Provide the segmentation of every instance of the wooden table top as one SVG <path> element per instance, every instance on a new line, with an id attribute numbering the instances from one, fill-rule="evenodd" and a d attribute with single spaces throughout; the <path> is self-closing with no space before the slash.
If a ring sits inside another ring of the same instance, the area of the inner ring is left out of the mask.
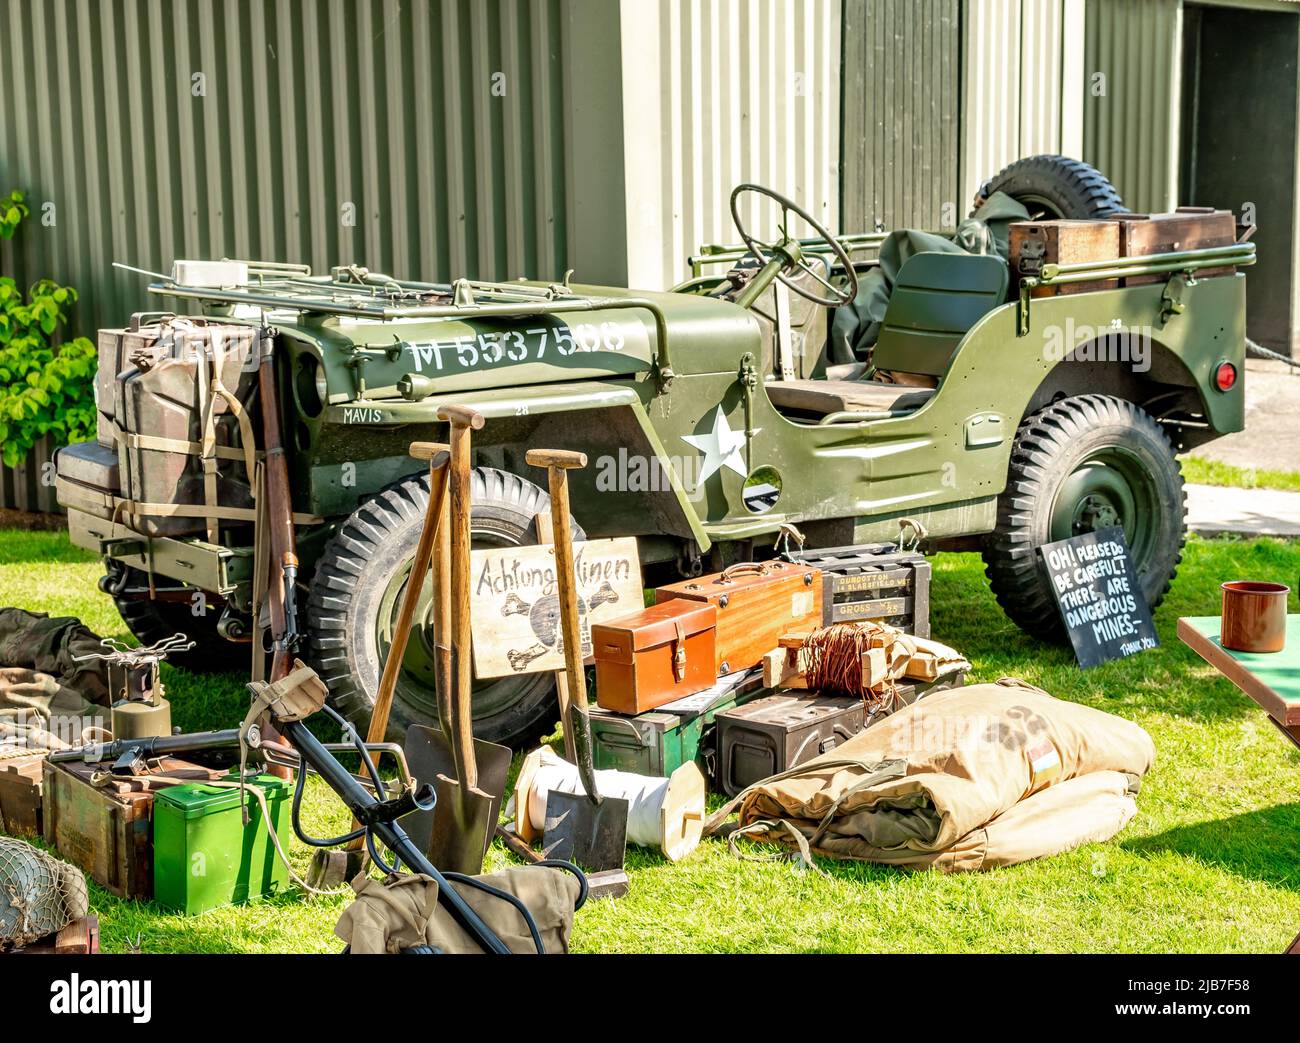
<path id="1" fill-rule="evenodd" d="M 1224 649 L 1220 642 L 1220 617 L 1183 617 L 1178 620 L 1177 631 L 1179 638 L 1266 710 L 1275 721 L 1285 729 L 1300 727 L 1300 615 L 1288 615 L 1286 643 L 1283 650 L 1275 653 L 1250 653 Z"/>
<path id="2" fill-rule="evenodd" d="M 1179 638 L 1267 711 L 1273 721 L 1296 745 L 1300 747 L 1300 615 L 1288 615 L 1285 646 L 1282 651 L 1274 653 L 1248 653 L 1225 649 L 1220 643 L 1221 617 L 1183 617 L 1178 620 L 1177 631 Z M 1300 933 L 1298 933 L 1285 953 L 1300 956 Z"/>

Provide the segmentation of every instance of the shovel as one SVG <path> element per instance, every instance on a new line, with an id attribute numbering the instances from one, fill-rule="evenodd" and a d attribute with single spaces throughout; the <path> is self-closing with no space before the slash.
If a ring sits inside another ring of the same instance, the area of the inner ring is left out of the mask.
<path id="1" fill-rule="evenodd" d="M 414 778 L 432 783 L 438 798 L 432 810 L 406 816 L 403 824 L 417 847 L 427 852 L 431 862 L 443 871 L 476 875 L 481 871 L 484 855 L 495 830 L 512 754 L 509 748 L 473 737 L 471 693 L 472 684 L 470 591 L 471 506 L 470 501 L 471 431 L 483 427 L 483 416 L 469 409 L 447 405 L 439 409 L 438 418 L 451 424 L 451 453 L 441 517 L 434 517 L 432 498 L 424 527 L 434 529 L 434 581 L 433 612 L 436 680 L 441 731 L 422 726 L 409 727 L 404 745 L 409 768 Z"/>
<path id="2" fill-rule="evenodd" d="M 564 654 L 569 698 L 564 721 L 565 733 L 572 736 L 574 755 L 584 793 L 570 794 L 551 790 L 547 797 L 543 845 L 547 857 L 573 861 L 592 874 L 592 893 L 619 894 L 628 890 L 624 864 L 629 806 L 626 799 L 601 796 L 597 787 L 592 756 L 592 739 L 587 704 L 575 566 L 570 525 L 567 469 L 586 467 L 586 454 L 556 450 L 529 450 L 525 455 L 528 465 L 547 468 Z"/>
<path id="3" fill-rule="evenodd" d="M 440 531 L 445 534 L 445 526 L 437 523 L 446 512 L 449 455 L 448 446 L 436 443 L 418 442 L 410 444 L 409 453 L 415 459 L 428 461 L 431 495 L 384 666 L 367 733 L 367 744 L 384 743 L 386 736 L 392 703 L 416 610 Z M 342 850 L 319 850 L 314 854 L 308 881 L 314 887 L 333 888 L 352 879 L 363 868 L 366 857 L 363 838 L 359 837 Z M 409 769 L 416 779 L 432 778 L 422 772 L 416 776 L 412 765 Z M 414 824 L 415 814 L 406 820 Z M 446 575 L 440 562 L 439 573 Z M 420 813 L 425 817 L 431 817 L 431 813 Z M 354 821 L 353 830 L 360 824 Z"/>

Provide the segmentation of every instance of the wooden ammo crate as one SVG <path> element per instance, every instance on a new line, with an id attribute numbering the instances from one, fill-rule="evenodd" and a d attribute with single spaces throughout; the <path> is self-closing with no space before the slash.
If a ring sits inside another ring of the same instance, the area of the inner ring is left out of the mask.
<path id="1" fill-rule="evenodd" d="M 98 918 L 94 913 L 74 920 L 58 932 L 37 940 L 25 946 L 13 950 L 14 955 L 25 954 L 75 955 L 96 954 L 100 952 L 100 927 Z"/>
<path id="2" fill-rule="evenodd" d="M 685 599 L 716 606 L 716 675 L 745 670 L 758 664 L 766 653 L 776 646 L 783 633 L 815 626 L 822 613 L 822 587 L 815 569 L 791 561 L 773 560 L 759 563 L 749 562 L 733 565 L 722 572 L 682 581 L 656 589 L 656 603 L 675 599 Z"/>
<path id="3" fill-rule="evenodd" d="M 1175 212 L 1159 214 L 1125 214 L 1118 217 L 1122 257 L 1135 257 L 1234 245 L 1238 231 L 1232 211 L 1203 207 L 1180 207 Z M 1131 286 L 1162 281 L 1169 276 L 1165 274 L 1132 276 L 1123 280 L 1124 285 Z M 1234 273 L 1235 267 L 1225 266 L 1197 271 L 1197 278 Z"/>
<path id="4" fill-rule="evenodd" d="M 118 897 L 144 899 L 153 897 L 152 811 L 155 791 L 173 783 L 149 777 L 114 777 L 97 787 L 91 779 L 105 771 L 107 765 L 80 761 L 53 764 L 44 761 L 44 839 L 65 859 L 81 868 L 98 884 Z M 174 758 L 161 758 L 157 773 L 181 780 L 208 781 L 223 774 L 220 769 L 211 769 Z"/>
<path id="5" fill-rule="evenodd" d="M 929 604 L 931 567 L 924 555 L 915 551 L 901 551 L 894 543 L 878 543 L 806 551 L 789 554 L 792 560 L 815 567 L 822 572 L 823 591 L 822 596 L 823 624 L 866 621 L 883 622 L 920 637 L 930 637 Z"/>
<path id="6" fill-rule="evenodd" d="M 42 835 L 43 753 L 0 760 L 0 831 L 10 835 Z"/>
<path id="7" fill-rule="evenodd" d="M 1121 256 L 1120 224 L 1114 220 L 1045 220 L 1012 223 L 1009 228 L 1009 261 L 1013 285 L 1018 287 L 1020 279 L 1039 276 L 1045 263 L 1068 264 L 1114 260 Z M 1034 287 L 1032 297 L 1045 297 L 1094 291 L 1117 285 L 1114 279 Z"/>

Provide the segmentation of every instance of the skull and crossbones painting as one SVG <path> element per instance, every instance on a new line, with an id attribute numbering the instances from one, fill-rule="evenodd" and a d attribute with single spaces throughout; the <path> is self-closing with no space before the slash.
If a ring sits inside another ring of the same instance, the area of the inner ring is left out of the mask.
<path id="1" fill-rule="evenodd" d="M 527 615 L 536 643 L 526 648 L 508 650 L 507 657 L 513 669 L 518 672 L 526 670 L 530 663 L 551 650 L 563 652 L 560 601 L 557 593 L 546 594 L 531 603 L 526 601 L 515 592 L 509 592 L 501 608 L 502 616 Z M 588 597 L 577 597 L 584 657 L 590 654 L 590 627 L 587 613 L 604 604 L 617 603 L 621 595 L 606 581 Z"/>
<path id="2" fill-rule="evenodd" d="M 553 547 L 547 544 L 477 547 L 471 554 L 473 578 L 470 593 L 474 629 L 473 652 L 476 677 L 495 678 L 564 670 L 564 644 Z M 641 608 L 645 600 L 636 537 L 623 537 L 581 541 L 574 545 L 578 611 L 584 659 L 592 653 L 591 626 Z"/>

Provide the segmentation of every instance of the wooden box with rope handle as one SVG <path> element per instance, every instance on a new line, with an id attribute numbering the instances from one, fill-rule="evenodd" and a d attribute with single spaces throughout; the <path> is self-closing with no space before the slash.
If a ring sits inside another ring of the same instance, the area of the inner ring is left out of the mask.
<path id="1" fill-rule="evenodd" d="M 717 608 L 716 670 L 718 674 L 742 670 L 759 664 L 766 653 L 777 645 L 781 636 L 790 631 L 811 629 L 821 625 L 823 618 L 823 576 L 818 568 L 800 563 L 773 560 L 764 562 L 736 564 L 723 571 L 659 588 L 656 592 L 657 603 L 680 598 L 713 605 Z"/>
<path id="2" fill-rule="evenodd" d="M 104 889 L 121 898 L 150 899 L 153 895 L 153 848 L 152 817 L 155 792 L 183 781 L 209 781 L 220 777 L 224 771 L 169 757 L 164 757 L 150 763 L 150 774 L 129 777 L 109 775 L 104 764 L 79 761 L 56 763 L 44 761 L 44 839 L 61 857 L 82 869 Z"/>
<path id="3" fill-rule="evenodd" d="M 918 637 L 930 637 L 929 606 L 931 567 L 925 556 L 916 549 L 916 538 L 896 543 L 878 543 L 790 552 L 785 555 L 791 562 L 819 569 L 823 577 L 823 617 L 818 624 L 828 626 L 835 623 L 868 621 L 886 623 Z"/>

